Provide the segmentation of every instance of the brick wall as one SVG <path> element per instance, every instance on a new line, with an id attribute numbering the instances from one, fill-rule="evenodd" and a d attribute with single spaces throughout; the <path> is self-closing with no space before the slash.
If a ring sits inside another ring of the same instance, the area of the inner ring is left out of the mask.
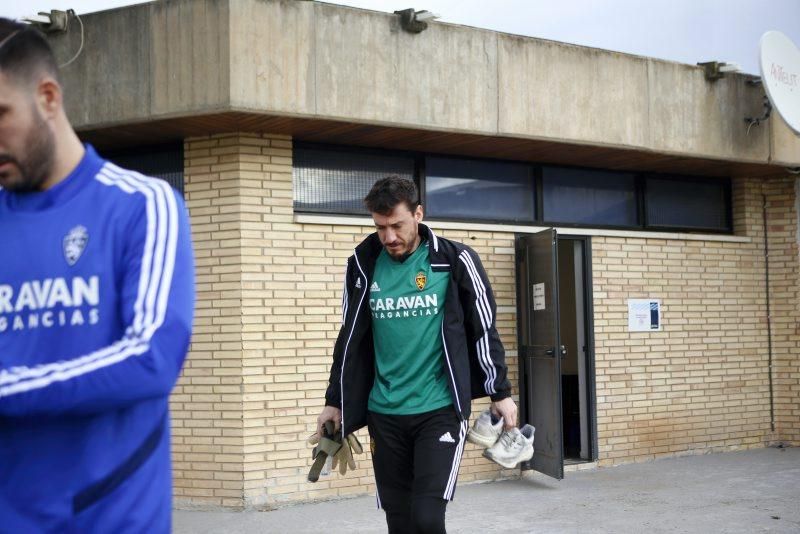
<path id="1" fill-rule="evenodd" d="M 748 221 L 744 229 L 753 242 L 737 243 L 628 238 L 597 238 L 593 240 L 594 295 L 599 452 L 602 465 L 644 460 L 699 450 L 703 451 L 763 446 L 769 423 L 767 346 L 764 289 L 764 267 L 760 221 L 755 215 L 758 201 L 755 184 L 737 183 L 737 211 Z M 628 333 L 627 329 L 627 302 L 628 298 L 661 298 L 663 332 Z"/>
<path id="2" fill-rule="evenodd" d="M 798 227 L 800 223 L 797 210 L 800 180 L 788 178 L 774 180 L 765 185 L 769 254 L 772 333 L 775 402 L 775 415 L 777 430 L 776 439 L 795 446 L 800 445 L 800 320 L 800 259 Z"/>
<path id="3" fill-rule="evenodd" d="M 764 181 L 737 179 L 734 187 L 735 233 L 751 238 L 750 243 L 600 238 L 593 239 L 594 293 L 599 441 L 601 465 L 694 453 L 760 447 L 773 441 L 797 441 L 798 409 L 798 337 L 796 315 L 798 303 L 798 260 L 794 193 L 790 179 Z M 662 298 L 664 332 L 653 333 L 626 333 L 626 299 L 650 297 Z M 771 431 L 770 399 L 762 195 L 766 195 L 769 230 L 771 294 L 776 423 L 776 432 Z"/>
<path id="4" fill-rule="evenodd" d="M 305 443 L 321 408 L 340 317 L 341 284 L 345 260 L 371 227 L 294 223 L 292 206 L 291 139 L 279 135 L 240 134 L 186 140 L 186 194 L 192 218 L 198 266 L 198 316 L 190 356 L 173 399 L 175 493 L 178 503 L 253 507 L 374 492 L 368 454 L 358 457 L 359 470 L 346 476 L 327 475 L 314 485 L 306 482 L 310 450 Z M 770 434 L 761 207 L 762 182 L 738 179 L 734 191 L 737 234 L 752 238 L 748 243 L 593 237 L 594 292 L 599 446 L 603 465 L 693 452 L 763 446 L 768 440 L 798 440 L 798 331 L 793 317 L 798 307 L 798 266 L 793 191 L 789 180 L 771 182 L 764 190 L 770 201 L 770 247 L 774 247 L 773 315 L 777 432 Z M 497 297 L 499 330 L 508 352 L 513 384 L 517 385 L 515 293 L 513 233 L 442 229 L 440 235 L 467 243 L 480 253 Z M 627 298 L 660 297 L 664 306 L 663 333 L 634 334 L 626 332 Z M 515 476 L 482 458 L 478 448 L 468 443 L 460 474 L 461 482 Z M 485 401 L 473 405 L 476 412 L 487 406 Z"/>
<path id="5" fill-rule="evenodd" d="M 190 352 L 171 402 L 172 419 L 174 491 L 176 501 L 237 507 L 242 505 L 243 490 L 244 427 L 242 416 L 243 396 L 242 265 L 241 234 L 243 202 L 239 158 L 240 144 L 238 136 L 218 136 L 212 138 L 190 139 L 185 142 L 185 196 L 190 213 L 196 260 L 197 296 L 195 325 Z"/>

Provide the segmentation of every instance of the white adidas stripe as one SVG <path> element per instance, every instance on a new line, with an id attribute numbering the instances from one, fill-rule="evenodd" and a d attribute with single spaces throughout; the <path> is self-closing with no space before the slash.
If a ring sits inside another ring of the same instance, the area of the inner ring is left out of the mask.
<path id="1" fill-rule="evenodd" d="M 157 316 L 161 316 L 160 311 L 166 307 L 166 297 L 159 287 L 165 280 L 171 282 L 171 271 L 175 267 L 169 265 L 169 259 L 165 257 L 165 251 L 175 245 L 170 240 L 178 241 L 175 232 L 177 227 L 175 199 L 171 191 L 164 189 L 170 187 L 162 180 L 154 181 L 138 173 L 129 173 L 109 163 L 109 174 L 134 186 L 137 182 L 146 188 L 151 186 L 155 196 L 157 213 L 163 213 L 167 218 L 163 222 L 158 218 L 158 226 L 156 230 L 156 248 L 153 260 L 152 270 L 154 283 L 149 284 L 145 297 L 145 302 L 147 314 L 144 320 L 144 326 L 152 331 L 159 326 Z"/>
<path id="2" fill-rule="evenodd" d="M 144 353 L 149 349 L 149 345 L 145 343 L 140 343 L 119 352 L 115 352 L 104 358 L 90 361 L 81 366 L 75 367 L 61 371 L 56 371 L 40 378 L 20 381 L 14 384 L 0 388 L 0 397 L 4 397 L 45 387 L 55 382 L 64 381 L 113 364 L 118 363 L 133 355 L 138 355 Z"/>
<path id="3" fill-rule="evenodd" d="M 24 367 L 14 367 L 9 370 L 0 372 L 0 386 L 14 383 L 29 379 L 36 379 L 46 375 L 52 372 L 60 372 L 69 370 L 73 368 L 88 364 L 92 362 L 122 350 L 126 350 L 131 347 L 139 344 L 142 340 L 131 338 L 126 338 L 112 345 L 95 352 L 71 360 L 63 361 L 40 365 L 32 368 Z M 5 388 L 0 390 L 1 397 Z"/>
<path id="4" fill-rule="evenodd" d="M 473 259 L 466 251 L 463 254 L 465 261 L 465 263 L 468 267 L 473 279 L 477 284 L 478 295 L 481 297 L 480 301 L 483 307 L 485 314 L 487 327 L 491 325 L 493 321 L 493 315 L 488 300 L 486 288 L 480 276 L 479 275 Z"/>
<path id="5" fill-rule="evenodd" d="M 467 271 L 471 278 L 476 295 L 476 307 L 484 330 L 488 330 L 489 326 L 491 325 L 490 316 L 483 304 L 483 297 L 485 297 L 485 289 L 480 278 L 475 271 L 474 268 L 466 251 L 459 256 L 459 258 L 466 267 Z"/>
<path id="6" fill-rule="evenodd" d="M 154 331 L 162 325 L 165 315 L 175 262 L 174 252 L 177 248 L 178 230 L 178 222 L 177 203 L 170 186 L 164 181 L 147 177 L 139 173 L 127 171 L 109 163 L 107 167 L 109 171 L 107 175 L 123 180 L 134 187 L 141 186 L 140 192 L 146 193 L 148 186 L 155 192 L 156 212 L 165 214 L 165 221 L 161 222 L 161 217 L 156 218 L 157 223 L 156 235 L 158 247 L 155 252 L 152 267 L 153 279 L 156 283 L 149 284 L 149 288 L 145 294 L 147 315 L 144 319 L 145 338 L 149 339 Z"/>
<path id="7" fill-rule="evenodd" d="M 344 326 L 346 319 L 348 306 L 348 302 L 349 298 L 347 284 L 347 266 L 346 264 L 343 288 L 342 303 L 342 309 L 341 322 Z"/>
<path id="8" fill-rule="evenodd" d="M 428 229 L 433 242 L 434 250 L 438 252 L 439 248 L 438 247 L 438 239 L 432 229 Z"/>
<path id="9" fill-rule="evenodd" d="M 133 323 L 134 332 L 140 332 L 144 329 L 145 315 L 143 308 L 149 285 L 153 259 L 153 251 L 156 241 L 157 226 L 160 221 L 157 215 L 162 212 L 156 210 L 154 192 L 147 188 L 139 189 L 137 183 L 133 183 L 127 178 L 106 165 L 101 171 L 98 180 L 109 186 L 117 186 L 128 194 L 133 194 L 138 191 L 143 193 L 146 197 L 147 227 L 146 239 L 142 261 L 137 298 L 134 305 L 135 319 Z"/>
<path id="10" fill-rule="evenodd" d="M 456 384 L 454 374 L 450 360 L 449 353 L 447 349 L 447 345 L 444 334 L 444 321 L 442 321 L 441 326 L 442 345 L 451 380 L 452 386 L 455 393 L 454 397 L 456 402 L 456 406 L 458 410 L 459 414 L 463 413 L 461 407 L 458 393 L 458 389 Z"/>
<path id="11" fill-rule="evenodd" d="M 443 499 L 452 500 L 454 493 L 456 482 L 465 444 L 468 425 L 468 421 L 465 420 L 460 422 L 459 442 L 456 448 L 447 485 L 444 492 Z"/>
<path id="12" fill-rule="evenodd" d="M 166 181 L 158 180 L 155 182 L 162 190 L 166 198 L 169 208 L 167 211 L 169 228 L 168 231 L 167 254 L 165 259 L 163 273 L 160 279 L 160 286 L 157 296 L 157 319 L 154 323 L 150 325 L 150 330 L 147 335 L 147 340 L 154 334 L 156 330 L 162 326 L 165 319 L 169 302 L 169 298 L 176 262 L 176 255 L 179 235 L 178 212 L 178 205 L 171 187 Z"/>
<path id="13" fill-rule="evenodd" d="M 142 272 L 140 276 L 139 293 L 136 299 L 144 298 L 145 313 L 138 326 L 134 323 L 133 335 L 148 340 L 164 321 L 175 263 L 175 250 L 177 249 L 178 227 L 177 203 L 169 185 L 162 180 L 149 178 L 139 173 L 126 171 L 109 163 L 101 174 L 111 178 L 113 185 L 125 184 L 131 187 L 119 187 L 130 194 L 134 192 L 143 192 L 151 205 L 153 198 L 150 194 L 155 193 L 155 213 L 153 234 L 156 239 L 154 252 L 147 248 L 142 263 Z M 146 291 L 141 290 L 146 287 Z"/>
<path id="14" fill-rule="evenodd" d="M 41 365 L 33 368 L 19 367 L 0 373 L 0 384 L 12 384 L 0 388 L 0 397 L 42 388 L 54 382 L 67 380 L 146 352 L 149 348 L 148 341 L 164 322 L 175 264 L 178 236 L 178 222 L 177 203 L 168 184 L 160 180 L 148 178 L 140 174 L 127 172 L 108 162 L 94 178 L 106 185 L 115 186 L 128 194 L 141 193 L 146 197 L 147 228 L 137 298 L 134 307 L 134 331 L 125 333 L 136 337 L 128 337 L 98 351 L 70 360 Z"/>
<path id="15" fill-rule="evenodd" d="M 493 322 L 493 315 L 491 311 L 485 286 L 478 273 L 477 269 L 471 256 L 465 251 L 465 257 L 470 267 L 469 271 L 474 281 L 477 280 L 481 290 L 481 296 L 480 301 L 484 307 L 487 318 L 487 325 L 485 329 L 485 333 L 482 339 L 482 344 L 487 364 L 489 367 L 489 374 L 485 383 L 487 393 L 495 393 L 494 383 L 496 378 L 496 370 L 491 360 L 489 345 L 489 332 Z"/>
<path id="16" fill-rule="evenodd" d="M 358 319 L 360 309 L 367 291 L 362 291 L 362 293 L 356 311 L 351 330 L 344 348 L 340 372 L 340 411 L 341 419 L 340 423 L 343 430 L 344 429 L 345 421 L 344 398 L 344 394 L 343 379 L 347 353 Z M 357 253 L 354 251 L 353 257 L 366 285 L 368 280 L 358 260 Z"/>
<path id="17" fill-rule="evenodd" d="M 495 393 L 492 383 L 493 381 L 494 369 L 492 361 L 491 363 L 488 347 L 488 334 L 484 334 L 476 343 L 476 349 L 478 353 L 480 362 L 486 376 L 484 383 L 484 390 L 490 394 Z"/>
<path id="18" fill-rule="evenodd" d="M 494 370 L 488 351 L 488 332 L 491 325 L 484 311 L 481 295 L 485 299 L 485 290 L 481 280 L 477 273 L 473 270 L 474 266 L 471 262 L 466 250 L 459 257 L 466 267 L 472 281 L 474 289 L 476 293 L 476 300 L 475 304 L 484 330 L 484 336 L 481 337 L 476 344 L 476 348 L 479 358 L 479 362 L 483 371 L 486 376 L 484 383 L 484 389 L 488 392 L 494 392 L 492 387 Z"/>
<path id="19" fill-rule="evenodd" d="M 484 285 L 479 275 L 472 259 L 466 250 L 459 255 L 459 258 L 466 267 L 467 272 L 471 279 L 476 295 L 476 300 L 475 304 L 484 330 L 484 335 L 476 342 L 476 349 L 480 365 L 486 376 L 484 383 L 485 391 L 489 394 L 497 393 L 494 386 L 496 375 L 496 370 L 490 356 L 489 343 L 489 332 L 493 321 L 493 317 Z"/>
<path id="20" fill-rule="evenodd" d="M 174 271 L 178 238 L 178 205 L 170 185 L 162 180 L 150 178 L 135 172 L 127 171 L 109 163 L 108 167 L 112 176 L 116 173 L 116 177 L 140 188 L 139 192 L 146 192 L 150 186 L 156 194 L 156 234 L 158 247 L 155 251 L 152 268 L 152 279 L 155 283 L 143 284 L 149 286 L 146 296 L 147 315 L 144 320 L 143 338 L 149 340 L 153 333 L 162 325 L 165 318 Z M 159 211 L 165 216 L 163 223 Z M 140 274 L 140 288 L 143 286 Z"/>

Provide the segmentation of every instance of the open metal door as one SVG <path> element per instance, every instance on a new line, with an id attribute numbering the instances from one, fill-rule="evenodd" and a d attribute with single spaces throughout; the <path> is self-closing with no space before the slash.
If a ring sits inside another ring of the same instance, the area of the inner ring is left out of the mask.
<path id="1" fill-rule="evenodd" d="M 518 236 L 516 244 L 517 271 L 518 325 L 520 380 L 521 422 L 531 424 L 536 427 L 533 460 L 522 465 L 522 469 L 533 469 L 557 479 L 563 479 L 564 454 L 563 449 L 561 383 L 561 358 L 565 350 L 560 341 L 559 327 L 557 250 L 557 235 L 555 229 L 549 229 L 532 235 Z"/>

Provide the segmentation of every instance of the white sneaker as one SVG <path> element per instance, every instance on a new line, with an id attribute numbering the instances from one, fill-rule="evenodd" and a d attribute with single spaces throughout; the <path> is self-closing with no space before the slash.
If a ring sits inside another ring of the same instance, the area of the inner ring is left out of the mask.
<path id="1" fill-rule="evenodd" d="M 533 445 L 535 428 L 527 424 L 521 429 L 514 428 L 507 431 L 503 431 L 496 444 L 484 451 L 483 455 L 487 458 L 497 463 L 506 468 L 512 468 L 521 462 L 527 461 L 532 458 L 534 451 Z"/>
<path id="2" fill-rule="evenodd" d="M 503 429 L 503 418 L 495 416 L 489 409 L 480 414 L 469 431 L 467 436 L 467 440 L 486 449 L 493 446 L 499 438 Z"/>

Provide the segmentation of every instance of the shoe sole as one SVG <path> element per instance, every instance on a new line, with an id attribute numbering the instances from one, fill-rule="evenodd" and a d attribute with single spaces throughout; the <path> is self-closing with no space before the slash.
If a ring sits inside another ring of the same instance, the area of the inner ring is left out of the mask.
<path id="1" fill-rule="evenodd" d="M 510 469 L 516 467 L 519 463 L 531 460 L 535 449 L 531 446 L 529 447 L 525 447 L 519 457 L 513 462 L 505 462 L 495 458 L 492 456 L 488 449 L 484 451 L 483 456 L 492 461 L 500 465 L 505 468 Z"/>
<path id="2" fill-rule="evenodd" d="M 474 432 L 470 429 L 467 436 L 467 440 L 472 443 L 478 445 L 483 448 L 487 449 L 494 445 L 499 438 L 499 434 L 495 437 L 491 437 L 478 434 Z"/>

